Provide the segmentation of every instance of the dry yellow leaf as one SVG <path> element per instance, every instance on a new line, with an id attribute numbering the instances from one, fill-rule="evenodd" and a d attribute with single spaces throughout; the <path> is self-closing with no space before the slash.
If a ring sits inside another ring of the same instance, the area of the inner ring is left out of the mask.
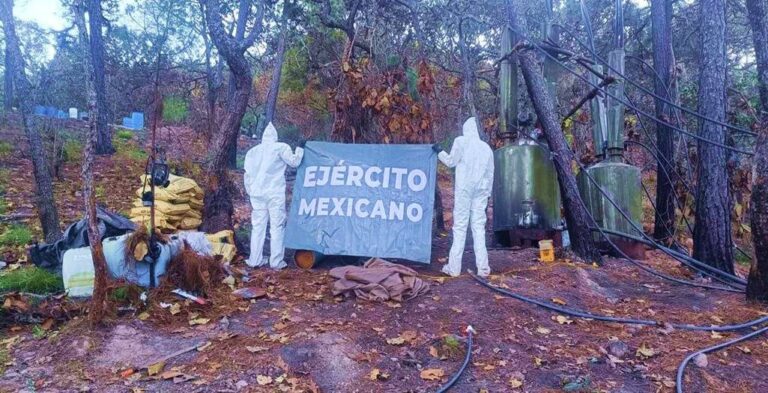
<path id="1" fill-rule="evenodd" d="M 723 335 L 715 331 L 712 331 L 711 334 L 711 338 L 715 339 L 719 339 L 723 338 Z"/>
<path id="2" fill-rule="evenodd" d="M 189 325 L 191 326 L 198 325 L 202 325 L 206 324 L 211 321 L 210 320 L 209 318 L 197 318 L 189 320 Z"/>
<path id="3" fill-rule="evenodd" d="M 379 380 L 378 379 L 380 375 L 380 370 L 377 368 L 375 368 L 371 370 L 369 374 L 369 379 L 373 381 Z"/>
<path id="4" fill-rule="evenodd" d="M 519 388 L 523 386 L 523 382 L 517 378 L 511 377 L 509 381 L 509 384 L 511 388 L 515 389 Z"/>
<path id="5" fill-rule="evenodd" d="M 246 346 L 246 350 L 252 353 L 256 353 L 266 351 L 269 349 L 267 347 L 255 346 L 257 347 L 250 346 Z"/>
<path id="6" fill-rule="evenodd" d="M 443 369 L 437 368 L 433 368 L 431 369 L 425 369 L 421 371 L 420 376 L 422 379 L 427 380 L 433 381 L 434 380 L 438 380 L 443 377 L 445 373 Z"/>
<path id="7" fill-rule="evenodd" d="M 387 343 L 391 345 L 402 345 L 405 343 L 405 339 L 399 336 L 397 337 L 391 338 L 386 340 Z"/>
<path id="8" fill-rule="evenodd" d="M 432 346 L 429 347 L 429 352 L 431 356 L 435 358 L 439 358 L 438 351 L 436 347 Z"/>
<path id="9" fill-rule="evenodd" d="M 172 315 L 174 315 L 178 314 L 181 310 L 181 305 L 178 303 L 173 303 L 169 309 L 169 310 Z"/>
<path id="10" fill-rule="evenodd" d="M 539 326 L 541 327 L 537 327 L 536 332 L 543 335 L 547 335 L 547 334 L 551 333 L 551 330 L 547 328 L 543 327 Z"/>
<path id="11" fill-rule="evenodd" d="M 156 375 L 162 372 L 165 365 L 165 362 L 159 362 L 148 366 L 148 375 L 151 376 Z"/>
<path id="12" fill-rule="evenodd" d="M 566 301 L 563 300 L 559 298 L 555 297 L 551 299 L 552 302 L 556 304 L 562 305 L 566 305 L 567 304 Z"/>
<path id="13" fill-rule="evenodd" d="M 150 314 L 146 312 L 141 312 L 137 317 L 138 319 L 143 321 L 148 319 L 150 316 Z"/>
<path id="14" fill-rule="evenodd" d="M 644 344 L 643 344 L 637 349 L 636 354 L 636 356 L 642 358 L 649 358 L 654 356 L 657 354 L 655 350 L 649 347 L 648 347 Z"/>
<path id="15" fill-rule="evenodd" d="M 259 375 L 258 374 L 256 379 L 259 386 L 260 385 L 262 386 L 271 384 L 273 381 L 271 377 L 269 376 Z"/>
<path id="16" fill-rule="evenodd" d="M 555 318 L 556 321 L 560 324 L 570 324 L 574 321 L 562 315 L 557 315 Z"/>
<path id="17" fill-rule="evenodd" d="M 148 247 L 146 243 L 144 242 L 139 242 L 135 247 L 133 251 L 133 256 L 136 261 L 140 261 L 144 259 L 148 252 Z"/>

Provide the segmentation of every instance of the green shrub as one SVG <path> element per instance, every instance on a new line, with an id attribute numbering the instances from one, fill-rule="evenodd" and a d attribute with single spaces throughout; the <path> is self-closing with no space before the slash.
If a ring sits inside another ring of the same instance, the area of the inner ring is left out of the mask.
<path id="1" fill-rule="evenodd" d="M 1 195 L 0 198 L 0 215 L 6 214 L 8 209 L 7 203 L 5 200 Z"/>
<path id="2" fill-rule="evenodd" d="M 147 153 L 135 143 L 133 141 L 119 140 L 115 140 L 114 146 L 116 150 L 118 155 L 122 157 L 130 160 L 139 161 L 143 161 L 147 159 Z"/>
<path id="3" fill-rule="evenodd" d="M 163 106 L 163 121 L 171 123 L 178 123 L 187 119 L 189 113 L 188 104 L 182 97 L 176 96 L 169 96 L 164 99 Z"/>
<path id="4" fill-rule="evenodd" d="M 0 142 L 0 159 L 7 158 L 10 154 L 12 152 L 13 148 L 11 144 L 3 141 L 4 142 Z"/>
<path id="5" fill-rule="evenodd" d="M 13 225 L 0 235 L 0 246 L 20 246 L 28 244 L 32 241 L 32 234 L 30 230 L 25 226 L 21 225 Z"/>
<path id="6" fill-rule="evenodd" d="M 78 160 L 83 154 L 83 146 L 82 142 L 78 140 L 73 138 L 68 138 L 64 143 L 62 150 L 62 157 L 65 162 L 70 162 Z"/>
<path id="7" fill-rule="evenodd" d="M 17 269 L 0 274 L 0 293 L 15 292 L 26 292 L 40 294 L 55 293 L 63 290 L 63 283 L 62 278 L 47 271 L 34 266 L 30 266 Z"/>
<path id="8" fill-rule="evenodd" d="M 10 172 L 8 169 L 0 169 L 0 194 L 1 194 L 5 193 L 6 189 L 6 185 L 7 185 L 9 180 Z"/>
<path id="9" fill-rule="evenodd" d="M 134 134 L 134 132 L 130 130 L 124 129 L 118 129 L 115 134 L 117 138 L 125 140 L 129 140 L 133 138 Z"/>

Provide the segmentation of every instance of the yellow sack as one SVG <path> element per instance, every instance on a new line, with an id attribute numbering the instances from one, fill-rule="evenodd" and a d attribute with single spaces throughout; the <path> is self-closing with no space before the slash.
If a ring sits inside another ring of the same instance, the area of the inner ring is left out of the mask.
<path id="1" fill-rule="evenodd" d="M 188 217 L 189 218 L 184 218 L 179 222 L 178 227 L 180 229 L 185 230 L 189 230 L 196 229 L 200 226 L 202 222 L 200 219 Z"/>
<path id="2" fill-rule="evenodd" d="M 212 251 L 214 255 L 221 255 L 224 262 L 231 262 L 234 258 L 236 254 L 237 250 L 235 246 L 231 244 L 221 243 L 211 243 Z"/>
<path id="3" fill-rule="evenodd" d="M 156 212 L 160 212 L 168 216 L 177 216 L 181 218 L 187 214 L 191 209 L 188 204 L 173 204 L 165 201 L 155 200 L 155 208 Z M 146 209 L 147 214 L 149 210 L 149 206 L 143 206 L 141 200 L 136 200 L 133 205 L 135 209 L 142 208 Z"/>
<path id="4" fill-rule="evenodd" d="M 174 194 L 164 188 L 156 187 L 154 196 L 156 201 L 164 201 L 174 203 L 188 203 L 190 199 L 188 196 Z M 141 187 L 137 189 L 135 193 L 137 197 L 141 198 L 143 191 L 149 192 L 151 188 L 147 187 L 145 191 L 144 189 L 145 188 Z"/>
<path id="5" fill-rule="evenodd" d="M 190 191 L 197 192 L 196 189 L 200 189 L 194 180 L 188 178 L 177 176 L 172 175 L 169 177 L 170 183 L 166 189 L 170 192 L 176 194 L 182 194 L 186 193 Z M 202 190 L 199 191 L 202 193 Z"/>
<path id="6" fill-rule="evenodd" d="M 188 200 L 188 202 L 189 206 L 193 209 L 200 211 L 204 208 L 204 204 L 202 199 L 196 199 L 192 198 Z"/>
<path id="7" fill-rule="evenodd" d="M 165 218 L 156 214 L 155 219 L 155 226 L 162 230 L 168 230 L 172 231 L 176 229 L 173 225 L 169 224 Z M 151 221 L 149 215 L 142 215 L 129 218 L 131 221 L 143 227 L 149 227 Z"/>
<path id="8" fill-rule="evenodd" d="M 205 235 L 209 242 L 214 243 L 223 243 L 235 245 L 234 238 L 234 234 L 232 230 L 223 230 L 216 233 L 210 234 Z"/>
<path id="9" fill-rule="evenodd" d="M 190 209 L 185 213 L 183 217 L 185 218 L 190 217 L 188 218 L 193 218 L 202 219 L 202 213 L 199 211 L 194 209 Z"/>

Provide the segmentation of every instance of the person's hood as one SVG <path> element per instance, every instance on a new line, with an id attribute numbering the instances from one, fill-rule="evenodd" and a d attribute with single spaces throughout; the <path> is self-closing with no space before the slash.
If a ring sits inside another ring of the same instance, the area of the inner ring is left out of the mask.
<path id="1" fill-rule="evenodd" d="M 271 122 L 266 126 L 262 138 L 262 143 L 266 142 L 270 143 L 269 142 L 273 143 L 278 141 L 278 137 L 277 132 L 275 128 Z"/>
<path id="2" fill-rule="evenodd" d="M 467 119 L 463 125 L 463 136 L 470 138 L 479 139 L 479 135 L 477 127 L 477 123 L 475 117 L 471 117 Z"/>

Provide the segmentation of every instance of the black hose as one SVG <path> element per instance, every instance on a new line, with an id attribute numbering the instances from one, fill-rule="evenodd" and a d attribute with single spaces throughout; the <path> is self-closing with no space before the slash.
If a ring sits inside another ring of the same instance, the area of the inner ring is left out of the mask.
<path id="1" fill-rule="evenodd" d="M 592 56 L 597 62 L 602 63 L 610 70 L 617 75 L 647 94 L 657 99 L 662 101 L 666 104 L 674 107 L 684 112 L 688 113 L 705 121 L 711 122 L 729 129 L 752 136 L 757 136 L 757 133 L 748 130 L 744 128 L 732 125 L 706 116 L 700 113 L 681 106 L 666 99 L 658 95 L 629 78 L 610 65 L 607 61 L 600 57 L 593 48 L 591 48 L 576 37 L 576 35 L 568 28 L 560 24 L 554 24 L 559 27 L 578 43 L 589 51 Z"/>
<path id="2" fill-rule="evenodd" d="M 547 57 L 553 60 L 556 64 L 587 84 L 593 88 L 597 89 L 603 94 L 612 98 L 638 113 L 653 120 L 658 123 L 664 124 L 670 129 L 691 137 L 702 142 L 713 145 L 735 153 L 743 154 L 749 156 L 754 156 L 754 152 L 749 151 L 737 148 L 712 140 L 699 136 L 656 117 L 653 115 L 629 103 L 617 95 L 593 83 L 587 78 L 580 74 L 563 63 L 558 59 L 528 37 L 517 30 L 513 29 L 514 32 L 524 39 L 528 41 Z"/>
<path id="3" fill-rule="evenodd" d="M 452 377 L 449 381 L 438 389 L 436 393 L 443 393 L 449 390 L 458 380 L 462 374 L 468 366 L 471 358 L 473 339 L 473 333 L 475 332 L 472 326 L 470 324 L 466 330 L 468 337 L 466 353 L 464 361 L 462 365 L 456 373 Z"/>
<path id="4" fill-rule="evenodd" d="M 606 233 L 646 244 L 656 248 L 668 254 L 687 266 L 708 276 L 720 279 L 716 276 L 724 276 L 732 280 L 736 285 L 746 285 L 747 281 L 737 276 L 731 275 L 718 269 L 714 268 L 699 261 L 680 252 L 659 244 L 656 242 L 647 240 L 639 237 L 624 233 L 607 229 L 603 229 Z M 700 269 L 697 264 L 703 264 L 702 268 Z"/>
<path id="5" fill-rule="evenodd" d="M 592 313 L 570 308 L 554 305 L 545 302 L 537 299 L 526 297 L 496 286 L 478 276 L 473 272 L 469 270 L 469 274 L 482 285 L 488 288 L 521 301 L 537 305 L 548 310 L 557 312 L 574 317 L 586 319 L 590 319 L 607 322 L 663 327 L 665 324 L 658 321 L 641 319 L 614 317 Z M 768 315 L 748 322 L 732 325 L 717 325 L 703 326 L 699 325 L 671 323 L 667 324 L 675 329 L 697 331 L 715 331 L 720 332 L 740 330 L 764 323 L 768 322 Z"/>
<path id="6" fill-rule="evenodd" d="M 701 354 L 704 354 L 719 350 L 738 343 L 758 336 L 768 331 L 768 325 L 762 328 L 740 337 L 709 347 L 700 350 L 690 354 L 682 361 L 678 368 L 676 378 L 676 393 L 683 393 L 683 382 L 684 372 L 687 364 L 697 356 Z"/>

